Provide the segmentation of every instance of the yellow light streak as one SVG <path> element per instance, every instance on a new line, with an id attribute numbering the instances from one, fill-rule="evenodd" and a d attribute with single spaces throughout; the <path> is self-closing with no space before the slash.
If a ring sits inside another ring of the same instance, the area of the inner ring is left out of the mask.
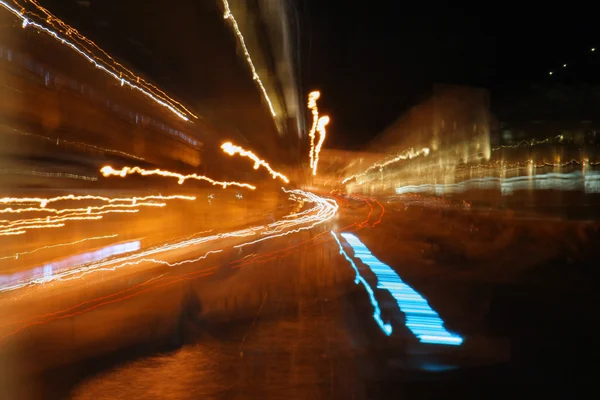
<path id="1" fill-rule="evenodd" d="M 82 142 L 77 142 L 56 138 L 51 137 L 28 132 L 24 132 L 9 126 L 4 125 L 0 125 L 0 127 L 6 130 L 10 133 L 17 135 L 28 136 L 56 143 L 56 145 L 68 145 L 81 147 L 88 148 L 88 147 L 96 151 L 105 152 L 115 154 L 117 154 L 142 161 L 144 161 L 144 158 L 128 153 L 118 150 L 100 147 Z"/>
<path id="2" fill-rule="evenodd" d="M 88 50 L 79 46 L 58 33 L 36 22 L 25 16 L 26 10 L 22 8 L 18 10 L 3 0 L 0 0 L 0 5 L 21 20 L 23 28 L 31 26 L 47 34 L 59 42 L 73 50 L 85 58 L 96 67 L 117 81 L 123 86 L 125 85 L 139 92 L 147 97 L 157 104 L 165 108 L 184 121 L 190 121 L 186 114 L 195 117 L 184 108 L 181 108 L 153 90 L 146 90 L 140 83 L 142 79 L 127 70 L 118 72 L 115 68 L 99 58 L 90 54 Z M 48 16 L 45 21 L 47 23 L 54 21 L 61 24 L 67 28 L 67 37 L 71 34 L 76 34 L 83 38 L 78 32 L 53 16 Z M 131 74 L 132 78 L 127 77 L 128 72 Z M 125 77 L 122 72 L 126 72 Z"/>
<path id="3" fill-rule="evenodd" d="M 252 75 L 253 79 L 259 87 L 271 113 L 272 117 L 276 117 L 276 113 L 273 107 L 273 105 L 268 95 L 263 83 L 260 78 L 255 67 L 246 45 L 244 38 L 238 26 L 237 22 L 235 18 L 231 12 L 229 4 L 227 0 L 222 0 L 224 8 L 224 19 L 229 20 L 234 31 L 236 35 L 244 53 L 245 58 L 250 68 Z"/>
<path id="4" fill-rule="evenodd" d="M 24 228 L 20 228 L 8 229 L 0 231 L 0 236 L 7 235 L 16 235 L 25 233 L 27 229 L 55 228 L 62 227 L 66 225 L 64 223 L 60 223 L 58 224 L 57 224 L 35 225 Z M 23 230 L 18 230 L 20 229 L 25 229 Z"/>
<path id="5" fill-rule="evenodd" d="M 195 115 L 182 104 L 176 100 L 170 97 L 163 91 L 152 83 L 146 81 L 141 77 L 130 70 L 110 56 L 107 52 L 102 49 L 92 41 L 83 36 L 74 28 L 62 21 L 43 7 L 35 0 L 27 0 L 39 10 L 46 15 L 45 20 L 52 25 L 54 21 L 65 31 L 68 36 L 73 37 L 86 43 L 94 48 L 110 61 L 114 66 L 113 71 L 117 73 L 119 69 L 123 72 L 130 75 L 131 79 L 134 80 L 141 85 L 157 92 L 161 95 L 163 99 L 167 100 L 179 106 L 187 113 L 196 119 L 198 117 Z M 92 53 L 94 53 L 91 50 L 85 49 Z"/>
<path id="6" fill-rule="evenodd" d="M 13 230 L 17 227 L 25 229 L 29 229 L 28 226 L 30 225 L 42 223 L 54 223 L 75 220 L 97 220 L 102 218 L 102 216 L 94 216 L 82 214 L 81 215 L 61 216 L 49 216 L 45 218 L 40 218 L 35 221 L 17 221 L 4 225 L 0 225 L 0 230 L 5 229 L 11 229 Z"/>
<path id="7" fill-rule="evenodd" d="M 316 176 L 319 159 L 319 154 L 322 146 L 326 137 L 326 131 L 325 126 L 329 123 L 330 119 L 327 115 L 319 118 L 317 126 L 317 132 L 319 132 L 319 140 L 315 148 L 314 153 L 313 172 L 312 170 L 313 176 Z"/>
<path id="8" fill-rule="evenodd" d="M 0 257 L 0 260 L 7 259 L 17 259 L 21 256 L 32 254 L 41 251 L 53 248 L 69 246 L 89 241 L 97 240 L 101 240 L 118 237 L 118 234 L 113 234 L 111 235 L 99 236 L 82 239 L 66 243 L 62 243 L 58 244 L 45 246 L 34 249 L 30 251 L 18 252 L 13 255 Z"/>
<path id="9" fill-rule="evenodd" d="M 319 118 L 317 105 L 317 101 L 320 97 L 320 91 L 314 91 L 309 93 L 308 100 L 308 107 L 311 111 L 313 119 L 310 131 L 309 130 L 310 146 L 309 158 L 310 162 L 310 168 L 313 169 L 314 165 L 314 155 L 315 139 L 315 135 L 318 123 Z"/>
<path id="10" fill-rule="evenodd" d="M 89 206 L 85 208 L 57 209 L 38 207 L 16 208 L 17 209 L 10 208 L 0 209 L 0 213 L 14 213 L 19 214 L 25 212 L 44 212 L 56 214 L 61 214 L 71 212 L 85 212 L 90 213 L 94 211 L 119 208 L 135 208 L 143 206 L 154 207 L 162 207 L 166 206 L 166 203 L 154 203 L 142 202 L 144 203 L 128 204 L 119 204 L 115 205 L 111 204 L 100 206 Z M 126 210 L 115 210 L 112 212 L 130 212 Z"/>
<path id="11" fill-rule="evenodd" d="M 19 198 L 14 198 L 8 197 L 0 198 L 0 204 L 8 204 L 39 203 L 42 208 L 46 207 L 50 203 L 61 201 L 97 200 L 110 203 L 121 202 L 129 202 L 132 204 L 136 204 L 137 202 L 151 200 L 171 200 L 175 199 L 190 200 L 195 200 L 196 196 L 176 195 L 165 196 L 159 195 L 153 195 L 141 197 L 121 198 L 111 198 L 103 196 L 89 195 L 78 196 L 71 194 L 67 195 L 48 198 L 31 197 Z"/>
<path id="12" fill-rule="evenodd" d="M 353 179 L 358 178 L 365 175 L 372 170 L 377 169 L 382 171 L 384 167 L 396 162 L 408 159 L 412 159 L 422 155 L 427 156 L 430 152 L 430 148 L 422 148 L 418 150 L 411 149 L 390 159 L 381 162 L 377 162 L 372 165 L 362 172 L 358 174 L 352 175 L 347 177 L 342 180 L 342 185 L 349 181 Z"/>
<path id="13" fill-rule="evenodd" d="M 244 187 L 253 190 L 257 187 L 246 183 L 216 181 L 208 177 L 195 174 L 184 175 L 168 171 L 160 170 L 161 169 L 148 170 L 138 167 L 124 167 L 120 170 L 116 170 L 110 166 L 105 166 L 100 170 L 104 177 L 114 176 L 125 177 L 132 174 L 139 174 L 143 176 L 158 175 L 164 177 L 168 177 L 177 178 L 179 184 L 183 184 L 188 179 L 193 179 L 202 181 L 206 181 L 214 185 L 220 186 L 224 189 L 228 186 Z"/>
<path id="14" fill-rule="evenodd" d="M 120 268 L 145 263 L 156 263 L 171 266 L 177 266 L 187 263 L 192 263 L 205 258 L 211 254 L 221 252 L 227 246 L 207 252 L 203 256 L 196 258 L 173 263 L 158 258 L 165 258 L 168 252 L 184 248 L 189 249 L 227 239 L 256 237 L 260 235 L 259 239 L 232 247 L 239 248 L 259 242 L 280 237 L 310 229 L 329 220 L 334 217 L 338 209 L 336 202 L 332 199 L 322 197 L 300 190 L 288 190 L 281 188 L 284 192 L 308 203 L 315 204 L 310 213 L 301 213 L 298 218 L 291 218 L 284 221 L 278 221 L 265 225 L 256 226 L 236 231 L 189 239 L 154 247 L 125 256 L 106 259 L 54 274 L 50 277 L 46 277 L 42 280 L 33 280 L 15 283 L 10 286 L 0 288 L 0 292 L 13 290 L 35 284 L 42 284 L 56 280 L 64 281 L 77 279 L 94 272 L 105 271 L 113 271 Z"/>
<path id="15" fill-rule="evenodd" d="M 273 170 L 268 163 L 263 160 L 258 158 L 253 152 L 246 150 L 239 146 L 234 145 L 230 142 L 222 143 L 221 149 L 226 153 L 231 156 L 238 154 L 243 157 L 247 157 L 254 161 L 254 165 L 253 167 L 255 170 L 262 166 L 267 169 L 270 174 L 274 179 L 278 178 L 285 182 L 285 183 L 289 183 L 289 179 L 284 175 L 280 173 Z"/>

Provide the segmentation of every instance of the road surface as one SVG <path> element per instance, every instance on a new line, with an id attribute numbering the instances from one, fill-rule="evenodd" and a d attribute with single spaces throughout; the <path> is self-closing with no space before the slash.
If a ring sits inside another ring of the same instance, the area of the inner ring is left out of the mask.
<path id="1" fill-rule="evenodd" d="M 228 237 L 182 249 L 173 249 L 160 258 L 172 264 L 206 255 L 205 259 L 173 266 L 145 263 L 91 273 L 77 279 L 32 285 L 0 294 L 3 321 L 0 331 L 1 382 L 9 398 L 65 397 L 78 399 L 163 398 L 384 398 L 402 392 L 421 399 L 436 394 L 475 393 L 475 383 L 499 384 L 526 383 L 540 386 L 537 393 L 584 380 L 592 373 L 584 367 L 585 354 L 592 342 L 594 316 L 585 311 L 595 300 L 593 250 L 600 240 L 596 223 L 526 217 L 510 212 L 472 210 L 462 203 L 417 196 L 378 198 L 322 193 L 321 197 L 336 200 L 337 215 L 308 229 L 250 244 L 248 237 Z M 390 291 L 377 286 L 383 279 L 352 244 L 347 234 L 354 234 L 379 262 L 389 266 L 400 279 L 425 300 L 427 305 L 443 322 L 443 330 L 463 339 L 459 345 L 424 343 L 406 323 L 411 313 Z M 235 225 L 222 223 L 232 218 L 196 219 L 185 228 L 199 232 L 199 225 L 221 232 L 235 232 L 280 221 L 290 213 L 301 213 L 316 206 L 313 202 L 298 203 L 273 192 L 271 202 L 253 202 Z M 177 235 L 170 229 L 148 247 L 153 248 Z M 392 329 L 389 337 L 376 320 L 375 300 L 382 321 Z M 356 283 L 357 272 L 340 250 L 337 239 L 365 282 Z M 221 204 L 222 215 L 233 215 L 233 204 Z M 161 221 L 151 223 L 156 232 Z"/>

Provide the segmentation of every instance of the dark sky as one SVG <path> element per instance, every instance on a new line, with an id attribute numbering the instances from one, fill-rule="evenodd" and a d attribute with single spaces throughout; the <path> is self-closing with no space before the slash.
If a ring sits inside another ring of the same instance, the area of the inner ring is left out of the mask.
<path id="1" fill-rule="evenodd" d="M 303 36 L 300 55 L 303 81 L 306 92 L 315 87 L 322 91 L 320 110 L 332 116 L 328 147 L 357 147 L 381 131 L 404 111 L 416 102 L 430 84 L 436 82 L 483 86 L 491 90 L 493 102 L 535 82 L 587 80 L 600 73 L 597 53 L 590 53 L 591 47 L 600 45 L 597 17 L 600 6 L 572 6 L 564 2 L 557 7 L 527 9 L 527 3 L 480 2 L 480 6 L 427 2 L 409 2 L 394 0 L 351 2 L 339 0 L 300 0 L 297 7 L 301 16 Z M 550 78 L 547 71 L 560 68 L 563 63 L 568 63 L 568 68 Z"/>
<path id="2" fill-rule="evenodd" d="M 326 146 L 357 148 L 380 132 L 411 106 L 417 103 L 432 83 L 448 83 L 481 86 L 491 89 L 492 108 L 499 99 L 506 99 L 533 83 L 572 82 L 576 80 L 595 82 L 600 81 L 600 2 L 560 3 L 560 7 L 533 7 L 526 2 L 479 2 L 479 6 L 440 2 L 410 2 L 399 0 L 387 0 L 355 2 L 346 0 L 288 0 L 297 7 L 300 24 L 300 48 L 298 54 L 301 70 L 303 98 L 313 89 L 321 89 L 320 110 L 332 116 Z M 166 12 L 158 12 L 163 3 L 156 0 L 130 1 L 126 10 L 117 0 L 91 1 L 91 7 L 82 7 L 77 0 L 45 0 L 46 5 L 122 59 L 132 64 L 163 86 L 199 109 L 220 107 L 239 114 L 241 106 L 224 102 L 223 96 L 256 107 L 244 107 L 248 117 L 239 121 L 240 129 L 251 127 L 260 132 L 267 129 L 258 122 L 270 121 L 256 89 L 248 78 L 246 67 L 230 49 L 236 46 L 216 8 L 217 0 L 174 0 Z M 222 73 L 226 66 L 240 64 L 240 71 L 229 75 Z M 210 76 L 191 86 L 186 76 Z M 174 35 L 180 35 L 177 48 L 169 44 Z M 211 62 L 220 48 L 224 53 L 218 62 Z M 236 76 L 238 80 L 216 78 L 220 76 Z M 551 77 L 547 74 L 549 70 L 561 70 Z M 590 47 L 599 46 L 597 53 L 590 53 Z M 218 28 L 225 32 L 218 35 L 213 32 Z M 222 46 L 222 40 L 231 42 L 229 46 Z M 565 62 L 569 68 L 560 69 Z"/>

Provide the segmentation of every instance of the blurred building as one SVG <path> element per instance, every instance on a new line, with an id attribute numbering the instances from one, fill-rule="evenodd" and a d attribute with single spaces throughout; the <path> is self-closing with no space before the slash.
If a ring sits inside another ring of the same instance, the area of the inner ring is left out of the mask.
<path id="1" fill-rule="evenodd" d="M 468 162 L 476 160 L 488 159 L 490 155 L 490 134 L 493 129 L 489 93 L 486 89 L 461 86 L 437 84 L 432 86 L 430 92 L 423 101 L 406 112 L 371 142 L 369 146 L 371 150 L 388 153 L 395 153 L 405 151 L 411 148 L 416 149 L 426 147 L 431 150 L 431 154 L 441 158 L 446 162 Z"/>

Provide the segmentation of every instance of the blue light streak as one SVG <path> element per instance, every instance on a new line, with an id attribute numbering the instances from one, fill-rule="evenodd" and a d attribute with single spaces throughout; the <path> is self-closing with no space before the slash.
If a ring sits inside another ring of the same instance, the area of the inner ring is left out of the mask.
<path id="1" fill-rule="evenodd" d="M 332 230 L 331 233 L 339 246 L 340 252 L 350 264 L 355 271 L 356 274 L 354 282 L 357 284 L 362 283 L 362 284 L 369 295 L 370 300 L 373 307 L 374 308 L 373 317 L 376 322 L 382 330 L 387 336 L 391 335 L 392 331 L 392 325 L 385 323 L 381 317 L 381 310 L 379 306 L 378 302 L 372 289 L 365 279 L 361 276 L 357 267 L 354 262 L 347 254 L 344 250 L 338 238 Z"/>
<path id="2" fill-rule="evenodd" d="M 355 235 L 348 233 L 342 233 L 341 235 L 353 249 L 355 257 L 359 259 L 371 269 L 378 279 L 377 289 L 387 289 L 396 301 L 400 309 L 406 315 L 406 327 L 423 343 L 454 345 L 460 345 L 464 341 L 461 336 L 448 332 L 444 327 L 444 322 L 421 295 L 404 282 L 400 278 L 392 268 L 378 260 L 369 250 Z M 354 268 L 358 274 L 358 269 L 355 264 L 351 262 Z M 343 250 L 338 240 L 342 254 Z M 343 253 L 348 260 L 347 254 Z"/>

